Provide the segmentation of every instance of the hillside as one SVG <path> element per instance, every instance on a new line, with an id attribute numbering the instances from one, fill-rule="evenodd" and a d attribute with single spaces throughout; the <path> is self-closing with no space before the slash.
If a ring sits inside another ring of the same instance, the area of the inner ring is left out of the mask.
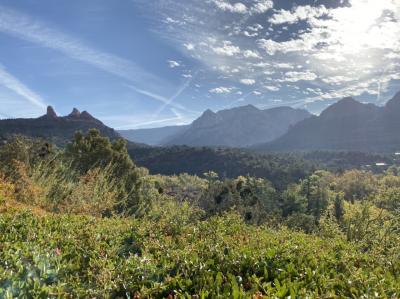
<path id="1" fill-rule="evenodd" d="M 32 119 L 8 119 L 0 120 L 0 139 L 7 139 L 13 135 L 23 135 L 36 138 L 43 138 L 55 143 L 58 145 L 65 145 L 74 135 L 78 131 L 86 132 L 90 129 L 94 128 L 99 130 L 103 136 L 108 136 L 111 140 L 122 137 L 113 129 L 108 127 L 101 122 L 86 111 L 81 112 L 75 108 L 73 110 L 69 115 L 61 117 L 56 114 L 53 108 L 49 106 L 46 114 L 38 118 Z"/>
<path id="2" fill-rule="evenodd" d="M 296 182 L 311 173 L 316 166 L 315 163 L 310 162 L 295 156 L 263 155 L 259 155 L 238 149 L 214 148 L 203 147 L 173 146 L 174 147 L 134 148 L 129 148 L 129 153 L 137 165 L 148 168 L 152 174 L 156 174 L 171 175 L 185 173 L 202 176 L 209 171 L 213 171 L 217 173 L 222 177 L 231 178 L 248 175 L 267 179 L 271 181 L 277 188 L 281 188 L 292 182 Z"/>
<path id="3" fill-rule="evenodd" d="M 380 107 L 370 104 L 365 104 L 358 102 L 351 98 L 346 98 L 329 107 L 318 116 L 314 116 L 295 125 L 285 134 L 276 140 L 254 148 L 259 151 L 286 151 L 333 150 L 358 151 L 367 152 L 382 152 L 393 153 L 400 150 L 400 106 L 400 91 L 384 107 Z"/>

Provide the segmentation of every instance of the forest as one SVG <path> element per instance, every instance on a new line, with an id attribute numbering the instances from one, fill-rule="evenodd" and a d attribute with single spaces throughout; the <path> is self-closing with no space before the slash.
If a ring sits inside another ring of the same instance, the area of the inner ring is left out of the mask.
<path id="1" fill-rule="evenodd" d="M 108 298 L 341 298 L 398 298 L 400 290 L 399 228 L 400 196 L 400 168 L 394 165 L 378 172 L 366 169 L 331 169 L 312 165 L 301 172 L 295 172 L 296 166 L 280 167 L 282 160 L 272 160 L 268 179 L 256 174 L 229 176 L 209 170 L 200 175 L 183 173 L 170 175 L 150 173 L 148 169 L 137 165 L 129 154 L 126 142 L 120 139 L 111 141 L 94 129 L 85 134 L 78 133 L 65 148 L 58 148 L 43 140 L 18 136 L 0 146 L 0 298 Z"/>

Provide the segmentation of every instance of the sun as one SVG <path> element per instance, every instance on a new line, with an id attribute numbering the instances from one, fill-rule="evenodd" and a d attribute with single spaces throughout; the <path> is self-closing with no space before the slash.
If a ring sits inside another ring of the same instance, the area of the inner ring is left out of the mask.
<path id="1" fill-rule="evenodd" d="M 342 54 L 358 54 L 373 49 L 391 48 L 393 42 L 398 41 L 399 25 L 392 21 L 384 14 L 390 10 L 393 10 L 394 2 L 391 0 L 353 0 L 350 7 L 339 8 L 333 11 L 332 16 L 331 30 L 333 38 L 337 40 Z"/>

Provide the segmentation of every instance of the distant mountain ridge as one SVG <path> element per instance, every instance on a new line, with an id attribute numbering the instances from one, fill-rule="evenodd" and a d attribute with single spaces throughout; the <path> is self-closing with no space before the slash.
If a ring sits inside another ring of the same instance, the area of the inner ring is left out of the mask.
<path id="1" fill-rule="evenodd" d="M 391 152 L 400 151 L 400 91 L 383 107 L 379 107 L 372 104 L 364 104 L 357 101 L 352 98 L 345 98 L 325 109 L 321 114 L 302 121 L 290 128 L 288 132 L 276 140 L 265 144 L 254 147 L 260 151 L 299 151 L 322 150 L 338 150 L 372 152 Z"/>
<path id="2" fill-rule="evenodd" d="M 189 128 L 178 134 L 166 142 L 167 145 L 211 146 L 245 147 L 273 140 L 282 135 L 288 130 L 290 126 L 312 115 L 306 110 L 295 109 L 288 107 L 279 107 L 265 110 L 261 110 L 252 105 L 248 105 L 226 110 L 217 111 L 216 113 L 210 110 L 205 111 L 202 116 L 197 119 L 191 124 Z"/>
<path id="3" fill-rule="evenodd" d="M 177 134 L 187 129 L 190 125 L 183 125 L 179 126 L 169 126 L 157 128 L 141 129 L 122 130 L 118 130 L 118 133 L 123 137 L 131 141 L 142 143 L 154 146 L 164 144 L 168 139 Z"/>
<path id="4" fill-rule="evenodd" d="M 122 135 L 133 141 L 146 143 L 146 141 L 154 142 L 153 145 L 176 145 L 203 146 L 248 147 L 252 145 L 270 141 L 284 134 L 290 126 L 312 115 L 306 110 L 295 109 L 288 107 L 281 107 L 264 110 L 261 110 L 252 105 L 248 105 L 214 112 L 209 109 L 205 111 L 202 115 L 191 124 L 187 126 L 158 128 L 159 129 L 133 130 L 129 133 L 121 131 Z M 157 136 L 157 141 L 152 137 Z"/>
<path id="5" fill-rule="evenodd" d="M 6 119 L 0 120 L 0 139 L 6 139 L 14 135 L 23 135 L 36 138 L 44 138 L 59 145 L 64 145 L 72 139 L 76 131 L 86 132 L 90 129 L 94 128 L 99 130 L 101 134 L 112 139 L 122 138 L 114 129 L 108 127 L 101 122 L 86 111 L 81 112 L 75 108 L 68 116 L 58 116 L 52 107 L 48 106 L 46 114 L 38 118 L 26 119 L 21 118 L 17 119 Z"/>

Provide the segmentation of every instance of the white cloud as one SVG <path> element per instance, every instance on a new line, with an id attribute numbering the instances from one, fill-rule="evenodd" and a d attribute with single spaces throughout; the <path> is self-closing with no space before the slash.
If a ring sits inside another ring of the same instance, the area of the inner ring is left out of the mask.
<path id="1" fill-rule="evenodd" d="M 285 78 L 281 81 L 288 82 L 309 81 L 312 81 L 318 78 L 318 77 L 315 73 L 308 71 L 306 72 L 288 72 L 285 74 Z"/>
<path id="2" fill-rule="evenodd" d="M 241 51 L 239 47 L 232 44 L 232 42 L 228 41 L 222 41 L 223 45 L 219 47 L 212 47 L 212 50 L 217 54 L 227 56 L 232 56 L 236 54 L 239 54 Z"/>
<path id="3" fill-rule="evenodd" d="M 354 80 L 354 78 L 352 78 L 344 76 L 329 76 L 331 77 L 322 78 L 321 80 L 326 83 L 330 84 L 339 85 L 345 82 L 355 81 Z"/>
<path id="4" fill-rule="evenodd" d="M 278 63 L 274 64 L 274 66 L 280 69 L 293 69 L 295 68 L 293 64 L 289 63 Z"/>
<path id="5" fill-rule="evenodd" d="M 257 23 L 258 24 L 251 25 L 253 26 L 249 26 L 246 28 L 250 31 L 257 32 L 263 29 L 264 27 L 261 25 Z"/>
<path id="6" fill-rule="evenodd" d="M 180 66 L 180 63 L 176 61 L 172 60 L 169 60 L 167 61 L 170 68 L 175 68 Z"/>
<path id="7" fill-rule="evenodd" d="M 251 33 L 248 31 L 244 31 L 243 34 L 244 35 L 247 37 L 255 37 L 259 35 L 257 32 L 251 32 Z"/>
<path id="8" fill-rule="evenodd" d="M 265 13 L 271 9 L 273 8 L 273 1 L 271 0 L 255 0 L 254 4 L 248 7 L 244 3 L 240 2 L 232 3 L 226 0 L 211 0 L 217 8 L 223 11 L 240 14 L 261 14 Z"/>
<path id="9" fill-rule="evenodd" d="M 194 44 L 190 43 L 185 43 L 184 46 L 187 50 L 191 51 L 195 49 L 195 48 Z"/>
<path id="10" fill-rule="evenodd" d="M 275 92 L 280 90 L 280 88 L 276 86 L 268 85 L 264 85 L 264 88 L 270 91 L 271 91 Z"/>
<path id="11" fill-rule="evenodd" d="M 255 13 L 260 14 L 264 13 L 273 8 L 274 4 L 272 0 L 259 0 L 252 6 L 251 11 L 251 12 Z"/>
<path id="12" fill-rule="evenodd" d="M 320 17 L 329 15 L 329 10 L 324 6 L 318 6 L 318 7 L 306 5 L 307 6 L 298 6 L 291 11 L 284 10 L 280 10 L 272 16 L 269 20 L 272 24 L 282 24 L 286 23 L 291 24 L 296 23 L 303 20 L 308 20 L 312 21 L 316 18 L 320 18 Z"/>
<path id="13" fill-rule="evenodd" d="M 271 39 L 259 39 L 257 42 L 258 47 L 264 50 L 268 55 L 274 55 L 278 52 L 284 53 L 284 54 L 292 52 L 308 51 L 312 50 L 315 46 L 317 42 L 315 37 L 311 37 L 310 34 L 304 34 L 304 38 L 298 39 L 293 39 L 286 41 L 281 42 L 277 42 Z M 321 37 L 317 37 L 322 43 L 323 39 Z"/>
<path id="14" fill-rule="evenodd" d="M 240 82 L 245 85 L 253 85 L 257 82 L 253 79 L 241 79 Z"/>
<path id="15" fill-rule="evenodd" d="M 176 24 L 183 25 L 184 23 L 184 22 L 177 20 L 174 19 L 170 17 L 167 17 L 164 22 L 167 24 Z"/>
<path id="16" fill-rule="evenodd" d="M 222 0 L 212 0 L 216 7 L 224 11 L 228 11 L 229 12 L 243 14 L 247 13 L 247 6 L 240 2 L 233 4 L 229 3 L 228 1 Z"/>
<path id="17" fill-rule="evenodd" d="M 221 86 L 221 87 L 214 88 L 209 90 L 210 93 L 219 94 L 226 94 L 230 93 L 235 89 L 232 87 L 225 87 Z"/>
<path id="18" fill-rule="evenodd" d="M 255 51 L 250 50 L 246 50 L 243 52 L 243 56 L 246 58 L 253 58 L 260 59 L 262 58 L 259 53 L 258 53 Z"/>

